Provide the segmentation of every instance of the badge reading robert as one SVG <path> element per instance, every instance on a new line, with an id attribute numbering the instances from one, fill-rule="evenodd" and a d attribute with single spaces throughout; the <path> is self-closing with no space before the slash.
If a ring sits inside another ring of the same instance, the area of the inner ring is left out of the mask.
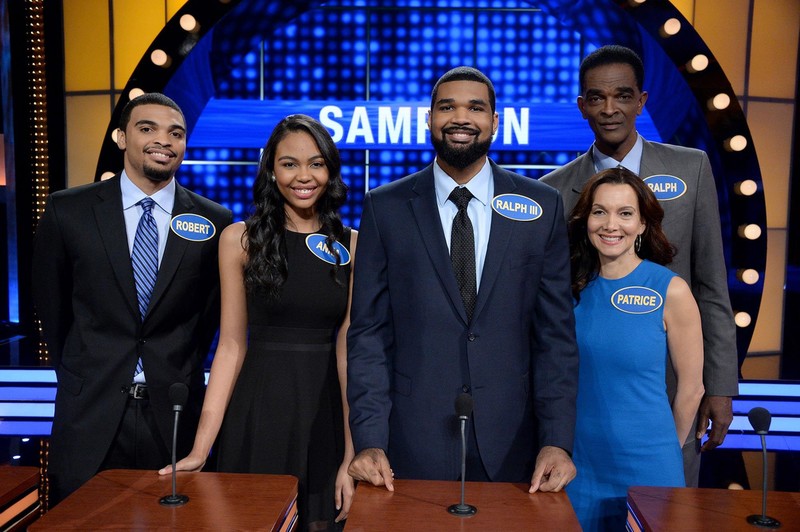
<path id="1" fill-rule="evenodd" d="M 686 193 L 687 189 L 687 185 L 683 180 L 675 176 L 667 175 L 654 175 L 643 179 L 659 201 L 667 201 L 677 199 Z"/>
<path id="2" fill-rule="evenodd" d="M 541 206 L 535 201 L 527 197 L 516 194 L 501 194 L 493 198 L 491 204 L 494 211 L 503 216 L 512 220 L 528 222 L 538 219 L 543 213 Z"/>
<path id="3" fill-rule="evenodd" d="M 193 242 L 202 242 L 210 239 L 215 235 L 216 229 L 213 223 L 204 217 L 199 215 L 187 213 L 183 213 L 173 217 L 170 223 L 170 227 L 173 232 L 180 237 Z"/>
<path id="4" fill-rule="evenodd" d="M 644 314 L 653 312 L 660 308 L 663 303 L 663 297 L 657 292 L 647 287 L 639 286 L 631 286 L 617 290 L 611 297 L 611 304 L 620 311 L 631 314 Z"/>
<path id="5" fill-rule="evenodd" d="M 306 237 L 306 244 L 309 250 L 318 258 L 330 264 L 336 264 L 336 258 L 326 243 L 326 236 L 321 234 L 311 234 Z M 333 247 L 338 252 L 340 259 L 340 265 L 347 265 L 350 261 L 350 253 L 340 242 L 334 242 Z"/>

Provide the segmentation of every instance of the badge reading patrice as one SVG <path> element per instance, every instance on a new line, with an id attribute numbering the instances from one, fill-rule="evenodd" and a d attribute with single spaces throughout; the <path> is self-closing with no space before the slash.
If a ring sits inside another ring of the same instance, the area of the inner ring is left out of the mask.
<path id="1" fill-rule="evenodd" d="M 210 239 L 215 235 L 216 229 L 212 222 L 202 216 L 188 213 L 183 213 L 173 217 L 170 223 L 170 227 L 173 232 L 180 237 L 190 241 L 199 242 L 205 241 Z"/>
<path id="2" fill-rule="evenodd" d="M 501 194 L 493 198 L 491 204 L 494 211 L 507 218 L 517 221 L 532 221 L 538 219 L 543 213 L 541 206 L 535 201 L 527 197 L 516 194 Z"/>
<path id="3" fill-rule="evenodd" d="M 653 175 L 643 180 L 653 192 L 659 201 L 667 201 L 676 199 L 682 196 L 687 190 L 687 185 L 683 180 L 675 176 L 667 175 Z"/>
<path id="4" fill-rule="evenodd" d="M 326 236 L 321 234 L 311 234 L 306 237 L 306 244 L 309 250 L 318 258 L 330 264 L 336 264 L 336 258 L 326 244 Z M 350 261 L 350 253 L 340 242 L 334 242 L 334 248 L 339 253 L 340 259 L 340 265 L 347 265 Z"/>
<path id="5" fill-rule="evenodd" d="M 631 314 L 644 314 L 652 312 L 660 308 L 663 303 L 663 297 L 657 292 L 649 288 L 641 286 L 631 286 L 617 290 L 611 297 L 611 304 L 620 311 Z"/>

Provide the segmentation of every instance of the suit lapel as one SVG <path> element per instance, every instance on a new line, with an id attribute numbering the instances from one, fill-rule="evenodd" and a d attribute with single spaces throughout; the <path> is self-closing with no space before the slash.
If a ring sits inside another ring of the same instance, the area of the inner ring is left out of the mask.
<path id="1" fill-rule="evenodd" d="M 152 314 L 173 278 L 180 264 L 188 245 L 189 241 L 176 235 L 172 230 L 168 228 L 166 237 L 167 239 L 164 254 L 160 264 L 156 281 L 151 298 L 146 319 Z M 175 199 L 172 214 L 173 218 L 177 215 L 193 211 L 196 207 L 186 192 L 176 181 Z"/>
<path id="2" fill-rule="evenodd" d="M 122 209 L 121 192 L 119 182 L 119 174 L 113 178 L 98 192 L 99 202 L 93 207 L 95 220 L 110 264 L 122 292 L 132 314 L 139 320 L 138 303 L 131 262 L 124 217 Z"/>
<path id="3" fill-rule="evenodd" d="M 642 157 L 640 165 L 640 177 L 643 179 L 656 175 L 665 174 L 665 166 L 656 153 L 651 148 L 649 142 L 643 139 L 643 146 Z"/>
<path id="4" fill-rule="evenodd" d="M 443 232 L 437 204 L 433 176 L 433 169 L 432 165 L 421 172 L 413 188 L 417 196 L 409 200 L 409 204 L 414 216 L 425 247 L 445 291 L 464 322 L 467 322 L 467 317 L 452 267 L 447 245 Z"/>
<path id="5" fill-rule="evenodd" d="M 490 234 L 478 295 L 473 320 L 478 316 L 487 300 L 502 267 L 513 232 L 516 223 L 519 223 L 500 215 L 493 209 L 492 214 Z M 494 196 L 512 192 L 517 187 L 506 173 L 490 160 L 494 182 Z"/>

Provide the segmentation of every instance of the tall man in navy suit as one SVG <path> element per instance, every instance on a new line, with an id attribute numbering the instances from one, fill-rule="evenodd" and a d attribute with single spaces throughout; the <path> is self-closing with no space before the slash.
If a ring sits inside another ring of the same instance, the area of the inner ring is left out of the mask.
<path id="1" fill-rule="evenodd" d="M 348 344 L 348 394 L 351 429 L 357 454 L 348 469 L 355 478 L 393 489 L 393 473 L 402 478 L 457 480 L 460 475 L 461 439 L 453 403 L 462 392 L 472 395 L 474 407 L 468 427 L 466 480 L 530 482 L 530 491 L 560 491 L 576 474 L 570 455 L 573 441 L 578 360 L 571 301 L 567 239 L 561 198 L 557 191 L 536 181 L 501 169 L 486 157 L 499 121 L 492 82 L 475 68 L 459 67 L 444 74 L 434 86 L 428 124 L 437 157 L 426 169 L 369 192 L 365 198 L 356 263 Z M 454 197 L 463 194 L 467 222 Z"/>
<path id="2" fill-rule="evenodd" d="M 231 211 L 181 187 L 174 178 L 186 150 L 186 127 L 183 114 L 175 102 L 160 93 L 149 93 L 132 100 L 123 110 L 117 142 L 124 153 L 124 171 L 108 180 L 53 193 L 38 226 L 34 250 L 34 300 L 58 378 L 50 455 L 51 503 L 58 502 L 100 470 L 114 468 L 157 469 L 170 462 L 173 414 L 168 391 L 173 382 L 186 384 L 190 392 L 178 430 L 178 455 L 190 450 L 204 396 L 204 363 L 219 320 L 219 283 L 217 249 L 219 233 L 231 222 Z M 148 233 L 150 245 L 136 245 Z"/>
<path id="3" fill-rule="evenodd" d="M 595 134 L 595 142 L 587 153 L 540 179 L 561 191 L 567 216 L 572 210 L 586 181 L 598 171 L 621 165 L 637 174 L 654 189 L 665 212 L 663 226 L 666 236 L 677 249 L 677 254 L 669 267 L 690 285 L 701 312 L 704 342 L 704 366 L 703 375 L 705 394 L 700 406 L 695 430 L 684 445 L 684 465 L 687 486 L 697 486 L 700 465 L 699 442 L 711 421 L 711 433 L 701 449 L 712 450 L 723 442 L 732 419 L 732 396 L 738 395 L 738 359 L 735 341 L 736 334 L 728 292 L 717 198 L 713 174 L 707 155 L 700 150 L 648 141 L 637 133 L 635 123 L 647 100 L 647 92 L 643 90 L 644 67 L 640 58 L 632 49 L 610 44 L 594 51 L 581 62 L 579 77 L 581 93 L 577 100 L 578 108 Z M 668 392 L 672 398 L 676 389 L 674 373 L 668 364 Z"/>

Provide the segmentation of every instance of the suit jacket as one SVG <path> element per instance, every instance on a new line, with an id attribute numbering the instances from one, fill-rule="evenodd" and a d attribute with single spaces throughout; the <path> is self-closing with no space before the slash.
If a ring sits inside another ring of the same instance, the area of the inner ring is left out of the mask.
<path id="1" fill-rule="evenodd" d="M 150 401 L 163 441 L 170 447 L 172 440 L 173 413 L 168 394 L 169 386 L 179 381 L 189 386 L 189 397 L 179 425 L 178 454 L 183 455 L 191 449 L 205 390 L 203 365 L 219 323 L 218 237 L 223 228 L 232 222 L 230 211 L 177 185 L 172 216 L 186 212 L 206 217 L 217 228 L 214 237 L 204 242 L 187 241 L 170 230 L 145 321 L 140 320 L 121 199 L 119 174 L 111 179 L 51 194 L 37 229 L 33 258 L 34 300 L 58 379 L 51 442 L 50 471 L 54 486 L 62 495 L 71 492 L 97 472 L 113 440 L 125 408 L 138 357 L 142 359 L 150 395 Z"/>
<path id="2" fill-rule="evenodd" d="M 640 172 L 643 178 L 655 175 L 671 175 L 681 178 L 687 185 L 687 192 L 676 199 L 660 202 L 665 212 L 663 229 L 668 239 L 678 250 L 671 264 L 665 265 L 689 283 L 698 304 L 702 319 L 704 343 L 704 387 L 707 395 L 734 396 L 738 394 L 738 361 L 735 329 L 728 292 L 726 271 L 715 182 L 707 155 L 701 150 L 653 142 L 644 140 Z M 595 172 L 591 150 L 540 179 L 561 191 L 567 216 L 573 210 L 584 184 Z"/>
<path id="3" fill-rule="evenodd" d="M 384 448 L 398 477 L 456 480 L 460 473 L 460 430 L 453 406 L 458 395 L 468 391 L 475 401 L 472 417 L 481 458 L 492 481 L 529 481 L 539 446 L 552 445 L 572 452 L 578 360 L 569 283 L 568 245 L 559 192 L 538 182 L 504 170 L 491 163 L 496 194 L 513 193 L 533 199 L 542 207 L 543 215 L 535 221 L 515 221 L 493 212 L 486 258 L 472 321 L 468 322 L 451 263 L 436 203 L 432 166 L 366 194 L 357 251 L 350 327 L 348 335 L 348 394 L 351 426 L 356 452 L 371 447 Z"/>

